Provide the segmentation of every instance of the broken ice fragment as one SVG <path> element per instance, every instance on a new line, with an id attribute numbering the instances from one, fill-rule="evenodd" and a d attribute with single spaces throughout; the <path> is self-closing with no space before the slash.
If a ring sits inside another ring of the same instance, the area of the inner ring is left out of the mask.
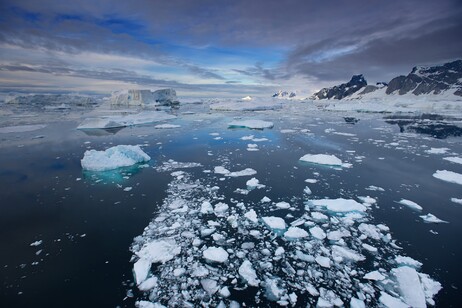
<path id="1" fill-rule="evenodd" d="M 414 202 L 410 200 L 405 199 L 401 199 L 398 203 L 402 204 L 410 208 L 411 209 L 415 210 L 420 211 L 423 209 L 421 206 Z"/>
<path id="2" fill-rule="evenodd" d="M 284 233 L 284 237 L 285 237 L 288 239 L 298 239 L 303 238 L 308 236 L 308 232 L 307 232 L 303 229 L 296 227 L 289 227 L 289 229 Z"/>
<path id="3" fill-rule="evenodd" d="M 308 201 L 314 205 L 324 207 L 328 210 L 334 212 L 350 212 L 354 211 L 363 212 L 367 210 L 365 206 L 351 199 L 338 198 L 336 199 L 329 199 L 311 200 Z"/>
<path id="4" fill-rule="evenodd" d="M 236 120 L 228 124 L 229 129 L 230 128 L 243 128 L 258 129 L 271 128 L 275 125 L 271 122 L 259 120 Z"/>
<path id="5" fill-rule="evenodd" d="M 430 213 L 427 213 L 429 214 L 418 216 L 421 217 L 425 222 L 430 223 L 447 223 L 449 222 L 440 219 L 434 215 Z"/>
<path id="6" fill-rule="evenodd" d="M 391 272 L 395 277 L 398 284 L 399 291 L 404 300 L 404 302 L 412 307 L 426 307 L 426 301 L 425 296 L 418 274 L 415 269 L 407 266 L 404 266 L 393 269 Z"/>
<path id="7" fill-rule="evenodd" d="M 148 260 L 152 263 L 164 263 L 172 259 L 177 255 L 181 253 L 181 248 L 174 239 L 167 238 L 163 239 L 154 240 L 143 245 L 143 247 L 136 254 L 142 259 Z"/>
<path id="8" fill-rule="evenodd" d="M 210 247 L 203 251 L 203 257 L 207 260 L 212 262 L 223 263 L 227 261 L 229 255 L 228 254 L 223 248 L 219 247 Z"/>
<path id="9" fill-rule="evenodd" d="M 82 168 L 91 171 L 105 171 L 133 165 L 137 163 L 145 162 L 150 160 L 150 158 L 139 146 L 127 145 L 117 145 L 119 146 L 112 147 L 104 151 L 88 150 L 84 153 L 84 157 L 81 161 Z"/>
<path id="10" fill-rule="evenodd" d="M 462 185 L 462 174 L 446 170 L 437 170 L 433 175 L 433 177 L 447 182 L 454 183 Z"/>
<path id="11" fill-rule="evenodd" d="M 258 286 L 260 282 L 257 277 L 257 275 L 250 261 L 248 260 L 244 260 L 240 267 L 238 271 L 240 276 L 251 286 Z"/>
<path id="12" fill-rule="evenodd" d="M 341 166 L 343 163 L 339 158 L 334 155 L 318 154 L 307 154 L 302 157 L 299 160 L 310 163 L 318 164 L 323 165 L 337 166 Z"/>
<path id="13" fill-rule="evenodd" d="M 272 229 L 281 231 L 286 229 L 286 225 L 285 220 L 279 217 L 269 216 L 271 217 L 262 217 L 262 219 L 267 226 Z"/>
<path id="14" fill-rule="evenodd" d="M 323 229 L 322 229 L 318 226 L 316 226 L 309 229 L 309 230 L 312 236 L 317 239 L 322 240 L 326 238 L 326 234 Z"/>

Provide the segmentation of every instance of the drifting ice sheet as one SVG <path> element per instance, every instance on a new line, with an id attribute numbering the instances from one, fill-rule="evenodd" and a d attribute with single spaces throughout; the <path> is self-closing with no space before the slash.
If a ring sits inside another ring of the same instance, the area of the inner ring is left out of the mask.
<path id="1" fill-rule="evenodd" d="M 112 147 L 104 151 L 89 150 L 84 153 L 84 157 L 81 161 L 82 168 L 91 171 L 105 171 L 115 169 L 117 168 L 130 166 L 135 164 L 149 161 L 150 157 L 138 146 L 128 145 L 117 145 L 119 146 Z"/>
<path id="2" fill-rule="evenodd" d="M 421 206 L 414 202 L 406 199 L 402 199 L 398 202 L 414 210 L 416 210 L 421 211 L 423 208 Z"/>
<path id="3" fill-rule="evenodd" d="M 206 260 L 219 263 L 225 263 L 228 258 L 228 254 L 223 248 L 219 247 L 210 247 L 203 251 L 203 256 Z"/>
<path id="4" fill-rule="evenodd" d="M 339 158 L 334 155 L 318 154 L 307 154 L 300 158 L 301 161 L 317 164 L 323 165 L 338 166 L 342 166 L 342 162 Z"/>
<path id="5" fill-rule="evenodd" d="M 437 178 L 444 181 L 458 184 L 462 185 L 462 174 L 446 170 L 437 170 L 433 175 L 433 177 Z"/>
<path id="6" fill-rule="evenodd" d="M 165 239 L 156 240 L 146 243 L 140 250 L 137 254 L 141 259 L 145 259 L 152 263 L 164 263 L 172 259 L 177 255 L 181 253 L 181 248 L 174 239 L 165 238 Z"/>
<path id="7" fill-rule="evenodd" d="M 325 207 L 328 210 L 334 212 L 348 212 L 357 211 L 362 212 L 366 211 L 367 208 L 363 205 L 351 199 L 337 198 L 339 199 L 330 199 L 310 200 L 310 201 L 313 205 Z"/>

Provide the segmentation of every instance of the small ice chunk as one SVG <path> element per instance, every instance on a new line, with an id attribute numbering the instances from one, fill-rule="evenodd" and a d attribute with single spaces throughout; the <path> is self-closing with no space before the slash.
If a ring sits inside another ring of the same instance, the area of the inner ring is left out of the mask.
<path id="1" fill-rule="evenodd" d="M 435 305 L 435 301 L 433 299 L 434 295 L 435 295 L 442 289 L 442 285 L 439 282 L 435 281 L 429 277 L 429 275 L 421 273 L 418 273 L 424 292 L 426 299 L 427 303 L 428 303 L 433 306 Z"/>
<path id="2" fill-rule="evenodd" d="M 271 128 L 275 125 L 271 122 L 259 120 L 235 120 L 228 124 L 228 127 L 231 128 L 240 127 L 244 127 L 252 129 L 258 129 Z"/>
<path id="3" fill-rule="evenodd" d="M 133 271 L 137 285 L 138 285 L 144 281 L 145 281 L 149 273 L 151 266 L 152 262 L 146 259 L 142 258 L 141 258 L 136 262 L 135 262 L 133 267 Z"/>
<path id="4" fill-rule="evenodd" d="M 258 286 L 260 282 L 257 276 L 256 272 L 252 266 L 251 262 L 248 260 L 244 260 L 240 267 L 238 271 L 240 276 L 251 286 Z"/>
<path id="5" fill-rule="evenodd" d="M 36 241 L 31 243 L 30 246 L 35 247 L 36 247 L 42 244 L 43 241 L 42 240 L 38 240 Z"/>
<path id="6" fill-rule="evenodd" d="M 365 235 L 370 238 L 377 240 L 381 239 L 382 235 L 381 236 L 380 230 L 377 226 L 370 224 L 361 223 L 358 227 L 358 230 Z"/>
<path id="7" fill-rule="evenodd" d="M 138 289 L 142 291 L 148 291 L 152 289 L 158 285 L 158 278 L 156 277 L 150 277 L 138 285 Z"/>
<path id="8" fill-rule="evenodd" d="M 391 272 L 395 277 L 398 284 L 398 288 L 400 293 L 404 300 L 404 302 L 412 307 L 426 307 L 426 300 L 424 292 L 417 272 L 414 268 L 406 266 L 402 266 L 394 269 Z"/>
<path id="9" fill-rule="evenodd" d="M 230 173 L 230 171 L 225 168 L 221 166 L 218 166 L 214 167 L 214 172 L 215 174 L 219 174 L 226 175 Z"/>
<path id="10" fill-rule="evenodd" d="M 322 240 L 326 238 L 326 234 L 323 229 L 322 229 L 318 226 L 316 226 L 309 229 L 309 230 L 312 236 L 316 238 L 317 239 Z"/>
<path id="11" fill-rule="evenodd" d="M 246 184 L 246 185 L 248 189 L 260 188 L 264 188 L 266 186 L 264 185 L 259 183 L 259 180 L 254 177 L 253 178 L 247 181 Z"/>
<path id="12" fill-rule="evenodd" d="M 138 308 L 167 308 L 161 304 L 156 302 L 153 302 L 142 300 L 140 301 L 135 302 L 135 306 Z"/>
<path id="13" fill-rule="evenodd" d="M 227 261 L 229 255 L 228 254 L 223 248 L 219 247 L 210 247 L 203 251 L 203 257 L 207 260 L 212 262 L 223 263 Z"/>
<path id="14" fill-rule="evenodd" d="M 226 203 L 220 202 L 215 205 L 214 212 L 217 217 L 222 217 L 226 216 L 226 215 L 228 211 L 229 207 Z"/>
<path id="15" fill-rule="evenodd" d="M 275 203 L 277 204 L 275 205 L 277 208 L 284 209 L 288 209 L 290 208 L 290 204 L 286 202 L 282 201 L 282 202 Z"/>
<path id="16" fill-rule="evenodd" d="M 143 246 L 136 254 L 142 259 L 148 260 L 152 263 L 164 263 L 172 259 L 181 252 L 181 248 L 174 239 L 165 238 L 163 239 L 154 240 L 143 245 Z"/>
<path id="17" fill-rule="evenodd" d="M 211 203 L 207 201 L 205 201 L 201 204 L 201 208 L 200 211 L 202 214 L 206 214 L 211 213 L 213 212 L 213 208 Z"/>
<path id="18" fill-rule="evenodd" d="M 373 271 L 368 273 L 362 278 L 370 280 L 378 281 L 385 280 L 383 279 L 387 278 L 378 271 Z"/>
<path id="19" fill-rule="evenodd" d="M 317 263 L 321 266 L 325 268 L 330 268 L 331 266 L 331 262 L 330 258 L 323 256 L 317 256 L 315 259 L 316 263 Z"/>
<path id="20" fill-rule="evenodd" d="M 334 241 L 338 241 L 340 240 L 344 237 L 350 237 L 351 235 L 351 233 L 347 230 L 337 230 L 329 232 L 327 236 L 328 240 Z"/>
<path id="21" fill-rule="evenodd" d="M 262 203 L 266 203 L 271 202 L 271 199 L 265 196 L 265 198 L 264 196 L 261 200 Z"/>
<path id="22" fill-rule="evenodd" d="M 316 179 L 306 179 L 305 182 L 308 183 L 313 184 L 318 182 L 318 180 Z"/>
<path id="23" fill-rule="evenodd" d="M 258 221 L 257 215 L 255 211 L 255 210 L 252 209 L 250 210 L 244 214 L 244 218 L 245 216 L 246 218 L 254 223 L 257 223 Z"/>
<path id="24" fill-rule="evenodd" d="M 285 290 L 279 288 L 278 283 L 278 279 L 274 279 L 268 278 L 265 281 L 265 295 L 269 301 L 278 301 L 282 295 L 283 295 Z"/>
<path id="25" fill-rule="evenodd" d="M 283 255 L 285 253 L 285 249 L 282 247 L 278 247 L 275 251 L 275 256 L 277 257 Z"/>
<path id="26" fill-rule="evenodd" d="M 425 222 L 430 223 L 447 223 L 449 222 L 440 219 L 434 215 L 430 213 L 427 213 L 429 214 L 418 216 L 421 217 Z"/>
<path id="27" fill-rule="evenodd" d="M 387 293 L 383 291 L 381 291 L 381 295 L 379 299 L 380 303 L 382 303 L 385 307 L 390 308 L 410 308 L 409 306 L 404 303 L 399 299 L 390 295 Z"/>
<path id="28" fill-rule="evenodd" d="M 311 189 L 307 186 L 306 186 L 303 192 L 308 195 L 311 195 L 312 193 Z"/>
<path id="29" fill-rule="evenodd" d="M 353 297 L 352 297 L 350 301 L 350 308 L 366 308 L 366 306 L 364 302 L 364 301 L 361 300 L 357 298 Z"/>
<path id="30" fill-rule="evenodd" d="M 354 200 L 350 199 L 338 198 L 336 199 L 330 199 L 310 200 L 310 201 L 313 205 L 325 207 L 328 210 L 334 212 L 351 212 L 355 211 L 362 212 L 366 211 L 367 209 L 364 205 L 359 203 Z"/>
<path id="31" fill-rule="evenodd" d="M 365 249 L 370 252 L 374 253 L 378 251 L 378 249 L 377 248 L 366 243 L 364 243 L 363 242 L 362 247 Z"/>
<path id="32" fill-rule="evenodd" d="M 154 128 L 157 129 L 171 129 L 178 128 L 182 127 L 180 125 L 168 124 L 158 124 L 160 125 L 155 125 Z"/>
<path id="33" fill-rule="evenodd" d="M 360 200 L 364 203 L 368 205 L 371 205 L 376 203 L 377 202 L 376 199 L 373 198 L 369 196 L 358 196 L 359 201 Z"/>
<path id="34" fill-rule="evenodd" d="M 228 288 L 228 287 L 225 286 L 223 287 L 219 290 L 219 295 L 224 298 L 226 298 L 230 296 L 231 294 Z"/>
<path id="35" fill-rule="evenodd" d="M 289 227 L 287 231 L 284 233 L 284 237 L 288 238 L 289 239 L 298 239 L 303 238 L 308 236 L 308 232 L 305 231 L 305 230 L 298 227 Z"/>
<path id="36" fill-rule="evenodd" d="M 286 228 L 286 224 L 283 218 L 271 216 L 269 217 L 262 217 L 262 219 L 267 226 L 272 229 L 281 230 L 285 230 Z"/>
<path id="37" fill-rule="evenodd" d="M 462 185 L 462 174 L 450 171 L 444 170 L 437 170 L 433 175 L 433 177 L 447 182 L 454 183 Z"/>
<path id="38" fill-rule="evenodd" d="M 218 290 L 218 285 L 216 280 L 210 279 L 206 278 L 208 279 L 202 279 L 200 282 L 203 289 L 210 295 L 211 295 L 215 294 Z"/>
<path id="39" fill-rule="evenodd" d="M 334 259 L 347 260 L 354 261 L 354 262 L 366 260 L 365 256 L 364 256 L 360 254 L 355 251 L 348 248 L 336 245 L 332 245 L 332 255 Z"/>
<path id="40" fill-rule="evenodd" d="M 307 154 L 302 157 L 299 160 L 306 162 L 317 164 L 326 165 L 336 166 L 340 166 L 344 163 L 339 158 L 334 155 L 318 154 Z"/>
<path id="41" fill-rule="evenodd" d="M 460 204 L 462 205 L 462 199 L 455 198 L 451 198 L 451 201 L 455 203 Z"/>
<path id="42" fill-rule="evenodd" d="M 179 277 L 186 273 L 186 270 L 183 268 L 177 268 L 173 271 L 173 275 L 176 277 Z"/>
<path id="43" fill-rule="evenodd" d="M 133 165 L 137 163 L 147 162 L 151 159 L 138 145 L 119 145 L 110 148 L 104 151 L 88 150 L 84 153 L 84 157 L 81 161 L 82 168 L 91 171 L 105 171 Z"/>
<path id="44" fill-rule="evenodd" d="M 462 164 L 462 157 L 444 157 L 443 159 L 454 163 L 461 164 Z"/>
<path id="45" fill-rule="evenodd" d="M 230 177 L 235 177 L 248 176 L 252 176 L 258 173 L 253 169 L 251 168 L 247 168 L 241 171 L 231 172 L 227 174 L 226 175 Z"/>
<path id="46" fill-rule="evenodd" d="M 429 154 L 444 154 L 451 149 L 447 148 L 444 148 L 446 147 L 440 148 L 435 148 L 431 147 L 430 150 L 426 150 L 425 152 Z"/>
<path id="47" fill-rule="evenodd" d="M 379 191 L 383 192 L 386 190 L 381 187 L 376 186 L 372 185 L 371 185 L 366 188 L 364 189 L 371 191 Z"/>
<path id="48" fill-rule="evenodd" d="M 397 256 L 396 255 L 395 260 L 398 265 L 404 265 L 416 268 L 417 269 L 421 267 L 422 265 L 422 263 L 410 257 L 404 256 Z"/>
<path id="49" fill-rule="evenodd" d="M 423 209 L 421 206 L 414 202 L 406 199 L 401 199 L 398 203 L 402 204 L 410 208 L 411 209 L 415 210 L 420 211 Z"/>

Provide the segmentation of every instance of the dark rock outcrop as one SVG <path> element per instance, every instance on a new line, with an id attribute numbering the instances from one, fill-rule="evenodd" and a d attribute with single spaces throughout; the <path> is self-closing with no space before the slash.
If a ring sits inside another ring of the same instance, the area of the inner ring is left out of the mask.
<path id="1" fill-rule="evenodd" d="M 462 60 L 457 60 L 440 66 L 426 67 L 414 67 L 411 72 L 406 76 L 399 76 L 391 80 L 386 91 L 386 94 L 396 93 L 400 95 L 411 93 L 415 95 L 428 94 L 439 94 L 444 91 L 454 89 L 454 94 L 457 95 L 462 96 Z"/>
<path id="2" fill-rule="evenodd" d="M 319 91 L 313 95 L 312 99 L 341 99 L 347 97 L 363 88 L 367 86 L 367 82 L 363 75 L 354 75 L 349 82 L 340 85 L 329 88 L 324 88 Z"/>

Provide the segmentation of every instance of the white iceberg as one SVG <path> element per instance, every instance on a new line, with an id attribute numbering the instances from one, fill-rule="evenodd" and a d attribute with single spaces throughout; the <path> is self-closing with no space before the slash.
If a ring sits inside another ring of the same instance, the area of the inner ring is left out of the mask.
<path id="1" fill-rule="evenodd" d="M 125 90 L 113 92 L 110 101 L 111 105 L 122 106 L 146 106 L 153 105 L 151 106 L 168 105 L 175 105 L 179 104 L 175 90 L 171 89 L 163 89 L 154 91 L 146 90 L 131 89 L 129 90 Z"/>
<path id="2" fill-rule="evenodd" d="M 462 174 L 446 170 L 437 170 L 433 175 L 433 177 L 437 178 L 444 181 L 458 184 L 462 185 Z"/>
<path id="3" fill-rule="evenodd" d="M 461 164 L 462 164 L 462 157 L 444 157 L 443 159 L 454 163 Z"/>
<path id="4" fill-rule="evenodd" d="M 91 171 L 104 171 L 130 166 L 135 164 L 149 161 L 151 158 L 137 145 L 119 145 L 110 148 L 104 151 L 88 150 L 84 153 L 84 157 L 81 161 L 82 168 Z"/>
<path id="5" fill-rule="evenodd" d="M 231 122 L 228 125 L 229 128 L 237 128 L 242 127 L 240 128 L 260 129 L 271 128 L 275 125 L 271 122 L 259 120 L 236 120 Z"/>

